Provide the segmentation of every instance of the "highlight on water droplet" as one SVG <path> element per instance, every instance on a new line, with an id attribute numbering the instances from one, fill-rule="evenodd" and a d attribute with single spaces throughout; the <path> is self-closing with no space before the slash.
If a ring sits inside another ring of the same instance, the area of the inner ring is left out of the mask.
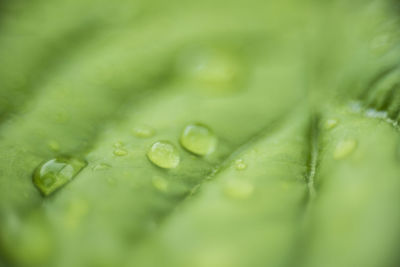
<path id="1" fill-rule="evenodd" d="M 237 159 L 235 162 L 235 169 L 240 171 L 245 169 L 247 168 L 247 164 L 245 163 L 243 159 Z"/>
<path id="2" fill-rule="evenodd" d="M 333 157 L 337 160 L 342 159 L 348 156 L 355 150 L 357 146 L 357 142 L 355 140 L 351 139 L 346 139 L 348 140 L 343 140 L 338 143 L 334 151 Z"/>
<path id="3" fill-rule="evenodd" d="M 49 195 L 66 184 L 74 178 L 83 168 L 87 166 L 87 162 L 81 159 L 76 158 L 72 157 L 62 156 L 50 160 L 39 165 L 35 170 L 33 176 L 33 182 L 35 185 L 41 192 L 45 196 Z"/>
<path id="4" fill-rule="evenodd" d="M 224 193 L 228 196 L 235 199 L 246 199 L 250 197 L 253 193 L 254 191 L 254 187 L 250 182 L 243 180 L 233 179 L 235 180 L 230 180 L 225 184 Z"/>
<path id="5" fill-rule="evenodd" d="M 178 151 L 176 147 L 171 142 L 167 141 L 156 141 L 150 148 L 147 153 L 147 156 L 150 161 L 157 166 L 163 168 L 168 169 L 175 168 L 179 165 L 180 161 L 180 156 Z"/>
<path id="6" fill-rule="evenodd" d="M 148 138 L 154 136 L 155 132 L 155 131 L 152 127 L 144 125 L 139 125 L 141 126 L 137 126 L 132 129 L 132 133 L 137 137 L 142 138 Z"/>
<path id="7" fill-rule="evenodd" d="M 186 126 L 183 131 L 180 140 L 181 145 L 187 150 L 197 155 L 203 156 L 212 153 L 215 149 L 217 145 L 217 138 L 213 132 L 206 126 L 202 124 L 197 123 L 193 123 Z"/>
<path id="8" fill-rule="evenodd" d="M 126 149 L 122 148 L 116 148 L 113 153 L 115 156 L 125 156 L 129 153 L 128 152 Z"/>
<path id="9" fill-rule="evenodd" d="M 162 192 L 166 192 L 168 188 L 168 181 L 164 178 L 159 176 L 155 176 L 154 178 L 153 176 L 152 182 L 153 186 L 158 190 Z"/>
<path id="10" fill-rule="evenodd" d="M 325 121 L 324 126 L 325 129 L 328 130 L 332 129 L 337 126 L 338 122 L 338 120 L 336 119 L 329 119 Z"/>

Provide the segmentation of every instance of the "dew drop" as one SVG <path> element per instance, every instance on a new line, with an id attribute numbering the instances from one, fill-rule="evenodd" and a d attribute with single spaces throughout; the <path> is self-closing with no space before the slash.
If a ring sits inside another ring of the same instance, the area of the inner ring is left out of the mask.
<path id="1" fill-rule="evenodd" d="M 333 157 L 337 160 L 342 159 L 348 156 L 355 150 L 357 146 L 357 142 L 355 140 L 351 139 L 347 140 L 344 140 L 339 142 L 336 147 L 334 151 Z"/>
<path id="2" fill-rule="evenodd" d="M 123 142 L 119 141 L 115 142 L 117 143 L 114 143 L 113 147 L 114 145 L 114 148 L 122 148 L 124 146 Z"/>
<path id="3" fill-rule="evenodd" d="M 158 190 L 162 192 L 166 192 L 168 188 L 168 182 L 165 178 L 158 176 L 154 177 L 153 176 L 152 182 L 153 186 Z"/>
<path id="4" fill-rule="evenodd" d="M 148 159 L 154 164 L 159 167 L 168 169 L 172 168 L 176 168 L 179 164 L 180 162 L 180 158 L 179 153 L 177 149 L 173 144 L 168 141 L 158 141 L 153 144 L 150 148 L 147 154 Z"/>
<path id="5" fill-rule="evenodd" d="M 111 165 L 104 163 L 101 163 L 97 164 L 92 168 L 94 172 L 95 171 L 99 171 L 104 170 L 111 168 Z"/>
<path id="6" fill-rule="evenodd" d="M 74 178 L 87 164 L 87 162 L 83 160 L 71 157 L 57 157 L 39 165 L 34 172 L 33 177 L 33 182 L 35 185 L 41 192 L 45 196 L 49 195 L 66 184 Z"/>
<path id="7" fill-rule="evenodd" d="M 247 164 L 245 163 L 243 159 L 237 159 L 235 162 L 235 166 L 236 170 L 240 170 L 239 171 L 243 170 L 247 168 Z"/>
<path id="8" fill-rule="evenodd" d="M 143 125 L 135 127 L 132 130 L 133 135 L 140 138 L 148 138 L 154 136 L 155 132 L 155 130 L 148 126 Z"/>
<path id="9" fill-rule="evenodd" d="M 202 50 L 186 54 L 179 63 L 180 63 L 179 68 L 182 73 L 188 78 L 216 92 L 221 92 L 229 90 L 229 91 L 234 88 L 239 76 L 239 66 L 234 57 L 225 52 L 214 49 L 205 49 Z"/>
<path id="10" fill-rule="evenodd" d="M 338 120 L 336 119 L 329 119 L 325 121 L 324 127 L 326 130 L 330 130 L 336 127 L 338 123 Z"/>
<path id="11" fill-rule="evenodd" d="M 248 198 L 252 195 L 254 190 L 254 186 L 250 183 L 248 181 L 240 180 L 230 180 L 230 181 L 226 183 L 224 190 L 225 194 L 230 197 L 232 198 L 239 199 L 244 199 Z"/>
<path id="12" fill-rule="evenodd" d="M 122 148 L 116 148 L 113 153 L 115 156 L 125 156 L 129 153 L 128 152 L 126 149 Z"/>
<path id="13" fill-rule="evenodd" d="M 217 145 L 217 139 L 215 135 L 207 126 L 200 124 L 190 124 L 185 127 L 182 133 L 180 140 L 181 145 L 187 150 L 197 155 L 203 156 L 212 153 L 215 149 Z"/>

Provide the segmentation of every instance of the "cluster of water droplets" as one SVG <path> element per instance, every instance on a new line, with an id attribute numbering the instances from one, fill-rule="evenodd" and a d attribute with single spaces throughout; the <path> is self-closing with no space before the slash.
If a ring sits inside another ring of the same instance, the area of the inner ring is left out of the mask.
<path id="1" fill-rule="evenodd" d="M 205 125 L 197 123 L 187 124 L 184 128 L 180 137 L 180 145 L 187 151 L 198 156 L 205 156 L 214 152 L 217 146 L 218 140 L 215 134 Z M 147 156 L 150 161 L 157 166 L 166 169 L 170 169 L 178 167 L 180 160 L 180 154 L 178 149 L 171 141 L 158 141 L 153 143 L 147 153 Z"/>
<path id="2" fill-rule="evenodd" d="M 55 158 L 40 164 L 36 169 L 33 176 L 33 182 L 43 195 L 48 196 L 72 180 L 88 163 L 80 158 L 62 156 Z M 184 127 L 179 140 L 179 144 L 187 151 L 197 156 L 205 156 L 214 152 L 217 146 L 218 140 L 215 134 L 205 125 L 197 123 L 190 123 Z M 178 148 L 173 142 L 166 140 L 158 140 L 151 145 L 146 153 L 147 157 L 152 164 L 163 169 L 170 169 L 177 168 L 181 161 L 180 152 Z M 147 125 L 133 128 L 132 133 L 139 138 L 148 138 L 154 136 L 155 130 Z M 113 154 L 117 157 L 123 157 L 129 154 L 123 142 L 116 142 L 113 146 Z M 161 191 L 167 191 L 168 183 L 163 177 L 155 177 L 152 181 L 155 188 Z M 110 168 L 110 164 L 101 163 L 94 166 L 93 170 L 101 170 Z"/>
<path id="3" fill-rule="evenodd" d="M 207 89 L 211 89 L 216 92 L 229 92 L 234 89 L 240 75 L 239 65 L 235 57 L 218 49 L 213 49 L 203 48 L 184 55 L 183 59 L 178 62 L 178 71 L 181 76 L 194 82 Z M 58 189 L 65 185 L 75 177 L 81 170 L 87 166 L 87 161 L 74 157 L 57 157 L 40 164 L 34 172 L 33 181 L 42 194 L 46 196 L 51 194 Z M 218 142 L 218 138 L 208 126 L 198 123 L 191 123 L 185 126 L 177 143 L 186 151 L 197 157 L 204 157 L 215 152 Z M 181 163 L 181 153 L 177 146 L 174 142 L 167 140 L 158 140 L 151 145 L 146 154 L 147 157 L 152 164 L 163 169 L 173 169 L 178 167 Z M 131 130 L 131 134 L 138 138 L 144 139 L 153 137 L 157 132 L 151 127 L 146 125 L 138 125 Z M 113 146 L 113 155 L 116 157 L 123 157 L 128 155 L 129 151 L 122 142 L 116 142 Z M 163 177 L 155 177 L 152 181 L 154 187 L 161 191 L 166 191 L 168 187 L 168 183 Z M 52 140 L 47 143 L 50 150 L 57 153 L 61 150 L 58 141 Z M 91 168 L 95 171 L 109 169 L 111 165 L 104 163 L 100 163 Z M 235 164 L 237 170 L 243 170 L 247 167 L 243 161 L 239 160 Z"/>

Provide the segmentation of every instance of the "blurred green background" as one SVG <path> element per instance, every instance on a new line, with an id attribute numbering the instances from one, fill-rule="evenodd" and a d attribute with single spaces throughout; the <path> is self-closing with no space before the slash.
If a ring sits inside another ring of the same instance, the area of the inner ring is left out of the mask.
<path id="1" fill-rule="evenodd" d="M 399 137 L 400 95 L 398 2 L 379 0 L 263 0 L 144 1 L 122 0 L 5 0 L 0 3 L 0 266 L 14 267 L 106 267 L 110 266 L 273 267 L 394 267 L 400 265 L 400 150 Z M 58 180 L 49 191 L 38 185 L 43 177 L 43 166 L 49 166 L 50 178 Z M 171 147 L 149 154 L 154 143 L 165 140 Z M 185 129 L 193 124 L 204 125 L 192 134 L 185 144 Z"/>

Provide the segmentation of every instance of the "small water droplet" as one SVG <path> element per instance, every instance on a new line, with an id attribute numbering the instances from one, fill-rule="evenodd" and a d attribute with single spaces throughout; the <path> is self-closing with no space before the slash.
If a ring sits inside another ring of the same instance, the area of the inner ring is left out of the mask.
<path id="1" fill-rule="evenodd" d="M 197 155 L 203 156 L 212 153 L 215 149 L 217 145 L 217 139 L 215 135 L 207 126 L 201 124 L 195 123 L 197 124 L 190 124 L 185 127 L 181 136 L 180 141 L 181 145 L 187 150 Z"/>
<path id="2" fill-rule="evenodd" d="M 332 129 L 337 126 L 338 122 L 338 120 L 336 119 L 329 119 L 325 121 L 324 127 L 327 131 L 328 130 Z"/>
<path id="3" fill-rule="evenodd" d="M 114 148 L 122 148 L 124 146 L 123 142 L 119 141 L 115 142 L 117 143 L 114 143 L 113 147 L 114 145 Z"/>
<path id="4" fill-rule="evenodd" d="M 147 156 L 150 161 L 159 167 L 168 169 L 172 168 L 176 168 L 179 164 L 180 162 L 180 158 L 179 153 L 176 147 L 171 143 L 167 141 L 159 141 L 157 142 L 156 142 L 152 145 L 147 153 Z"/>
<path id="5" fill-rule="evenodd" d="M 252 194 L 254 190 L 254 186 L 249 182 L 244 180 L 240 180 L 234 179 L 236 180 L 231 180 L 226 183 L 224 193 L 228 196 L 232 198 L 239 199 L 244 199 L 249 198 Z"/>
<path id="6" fill-rule="evenodd" d="M 125 156 L 129 153 L 128 152 L 126 149 L 122 148 L 116 148 L 113 153 L 115 156 Z"/>
<path id="7" fill-rule="evenodd" d="M 48 142 L 48 146 L 50 149 L 51 150 L 55 152 L 56 152 L 60 150 L 60 146 L 58 142 L 54 140 L 52 140 Z"/>
<path id="8" fill-rule="evenodd" d="M 55 191 L 63 186 L 74 178 L 87 164 L 87 162 L 83 160 L 71 157 L 67 157 L 58 157 L 50 160 L 39 165 L 34 172 L 33 177 L 33 181 L 36 186 L 45 196 L 49 195 Z"/>
<path id="9" fill-rule="evenodd" d="M 154 177 L 153 176 L 152 182 L 153 186 L 158 190 L 162 192 L 166 192 L 168 188 L 168 182 L 165 178 L 158 176 Z"/>
<path id="10" fill-rule="evenodd" d="M 345 158 L 353 152 L 357 146 L 357 142 L 355 140 L 351 139 L 347 140 L 344 140 L 339 142 L 336 147 L 333 155 L 334 159 L 338 160 L 341 159 Z"/>
<path id="11" fill-rule="evenodd" d="M 155 130 L 148 126 L 142 125 L 140 126 L 135 127 L 132 129 L 132 133 L 137 137 L 142 138 L 148 138 L 154 136 L 155 132 Z"/>
<path id="12" fill-rule="evenodd" d="M 380 111 L 373 109 L 369 109 L 365 110 L 365 115 L 368 117 L 375 118 L 386 119 L 388 116 L 386 111 Z"/>
<path id="13" fill-rule="evenodd" d="M 237 159 L 235 162 L 235 166 L 236 170 L 243 170 L 247 168 L 247 164 L 245 163 L 243 159 Z"/>
<path id="14" fill-rule="evenodd" d="M 94 171 L 98 171 L 107 169 L 111 168 L 111 165 L 104 163 L 101 163 L 97 164 L 92 168 L 93 170 Z"/>
<path id="15" fill-rule="evenodd" d="M 228 53 L 214 49 L 205 49 L 185 54 L 178 63 L 180 63 L 178 67 L 183 74 L 188 78 L 216 92 L 221 92 L 232 89 L 237 82 L 240 73 L 238 64 L 234 57 Z"/>

